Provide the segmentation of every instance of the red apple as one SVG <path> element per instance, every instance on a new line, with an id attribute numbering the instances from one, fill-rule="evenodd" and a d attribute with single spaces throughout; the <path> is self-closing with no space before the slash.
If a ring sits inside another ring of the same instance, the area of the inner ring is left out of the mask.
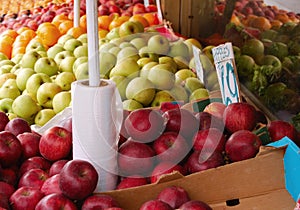
<path id="1" fill-rule="evenodd" d="M 134 187 L 140 186 L 148 184 L 148 182 L 147 178 L 144 177 L 139 175 L 135 175 L 137 176 L 124 177 L 119 183 L 116 188 L 117 189 L 122 189 Z"/>
<path id="2" fill-rule="evenodd" d="M 24 161 L 21 165 L 19 171 L 19 176 L 22 176 L 23 174 L 31 169 L 35 169 L 36 168 L 44 170 L 46 172 L 48 172 L 51 166 L 51 162 L 44 158 L 40 156 L 36 156 L 29 158 Z"/>
<path id="3" fill-rule="evenodd" d="M 184 109 L 172 109 L 163 113 L 163 118 L 164 116 L 167 120 L 165 131 L 171 131 L 179 133 L 180 135 L 184 137 L 188 140 L 192 138 L 198 129 L 199 125 L 199 122 L 195 116 L 191 111 Z"/>
<path id="4" fill-rule="evenodd" d="M 77 210 L 75 203 L 74 203 L 69 199 L 62 194 L 59 194 L 53 193 L 43 197 L 37 204 L 35 208 L 35 210 L 56 210 L 60 209 L 71 210 Z"/>
<path id="5" fill-rule="evenodd" d="M 98 174 L 96 170 L 92 164 L 87 161 L 83 160 L 74 159 L 67 162 L 62 169 L 60 173 L 60 188 L 64 195 L 71 199 L 75 199 L 80 200 L 84 199 L 93 193 L 93 192 L 96 188 L 98 180 Z"/>
<path id="6" fill-rule="evenodd" d="M 41 135 L 31 132 L 25 132 L 18 135 L 17 136 L 22 146 L 22 159 L 28 159 L 28 158 L 40 155 L 39 148 L 39 143 L 41 136 Z"/>
<path id="7" fill-rule="evenodd" d="M 43 198 L 44 194 L 37 188 L 29 186 L 25 186 L 18 188 L 11 196 L 9 200 L 13 210 L 35 210 L 35 208 L 38 202 Z"/>
<path id="8" fill-rule="evenodd" d="M 81 210 L 99 209 L 105 209 L 113 207 L 119 207 L 119 205 L 116 200 L 112 197 L 108 195 L 100 194 L 95 194 L 90 196 L 85 199 L 81 208 Z"/>
<path id="9" fill-rule="evenodd" d="M 45 181 L 49 177 L 48 173 L 41 169 L 35 168 L 34 169 L 30 169 L 30 170 L 26 172 L 20 177 L 18 185 L 18 188 L 25 186 L 35 187 L 36 188 L 40 189 Z"/>
<path id="10" fill-rule="evenodd" d="M 204 151 L 194 151 L 190 156 L 184 166 L 189 173 L 194 173 L 198 172 L 212 168 L 215 168 L 224 164 L 224 162 L 223 155 L 218 151 L 208 151 L 202 150 Z"/>
<path id="11" fill-rule="evenodd" d="M 214 116 L 219 117 L 217 118 L 221 119 L 223 118 L 223 114 L 226 107 L 226 105 L 221 102 L 212 102 L 206 106 L 203 111 L 206 112 L 207 112 L 213 115 Z"/>
<path id="12" fill-rule="evenodd" d="M 153 142 L 153 146 L 152 146 L 157 155 L 157 158 L 161 161 L 170 161 L 174 163 L 178 163 L 178 162 L 182 161 L 189 152 L 191 148 L 189 146 L 185 138 L 184 138 L 179 134 L 175 132 L 170 131 L 166 131 L 161 135 Z"/>
<path id="13" fill-rule="evenodd" d="M 157 6 L 155 5 L 151 4 L 146 7 L 146 12 L 148 13 L 157 12 Z"/>
<path id="14" fill-rule="evenodd" d="M 194 114 L 196 118 L 199 122 L 199 130 L 211 128 L 216 128 L 223 132 L 225 127 L 223 121 L 218 118 L 207 112 L 198 112 Z"/>
<path id="15" fill-rule="evenodd" d="M 9 184 L 13 186 L 16 186 L 17 184 L 18 179 L 17 172 L 12 168 L 5 168 L 1 170 L 0 176 L 0 180 Z"/>
<path id="16" fill-rule="evenodd" d="M 158 200 L 149 200 L 142 204 L 142 206 L 138 209 L 143 210 L 173 210 L 173 208 L 171 207 L 166 203 L 162 201 Z"/>
<path id="17" fill-rule="evenodd" d="M 286 136 L 287 137 L 294 141 L 296 141 L 297 137 L 296 134 L 296 130 L 294 126 L 290 123 L 282 120 L 273 120 L 275 121 L 271 121 L 267 124 L 267 128 L 272 142 L 277 141 L 281 139 Z"/>
<path id="18" fill-rule="evenodd" d="M 102 6 L 101 4 L 98 8 L 98 15 L 102 16 L 103 15 L 109 15 L 110 14 L 109 9 L 108 7 L 102 4 Z"/>
<path id="19" fill-rule="evenodd" d="M 182 174 L 182 175 L 186 175 L 186 171 L 185 170 L 181 165 L 172 163 L 173 162 L 161 162 L 157 165 L 156 165 L 151 174 L 151 175 L 150 179 L 151 183 L 154 183 L 158 180 L 164 175 L 172 173 L 176 171 Z"/>
<path id="20" fill-rule="evenodd" d="M 10 209 L 9 198 L 10 197 L 7 197 L 4 193 L 0 193 L 0 210 L 8 210 Z"/>
<path id="21" fill-rule="evenodd" d="M 132 140 L 130 137 L 127 141 L 120 146 L 118 156 L 118 162 L 119 172 L 121 176 L 136 175 L 145 175 L 149 174 L 152 170 L 154 165 L 155 159 L 155 153 L 154 151 L 149 145 Z"/>
<path id="22" fill-rule="evenodd" d="M 220 152 L 224 151 L 226 139 L 224 135 L 219 129 L 215 128 L 209 128 L 204 130 L 199 130 L 195 135 L 193 139 L 193 148 L 194 150 L 198 150 L 200 151 L 204 149 L 205 150 L 213 151 L 216 150 Z"/>
<path id="23" fill-rule="evenodd" d="M 61 174 L 57 174 L 52 176 L 47 179 L 46 179 L 41 188 L 41 192 L 45 194 L 43 195 L 48 195 L 54 193 L 61 194 L 62 192 L 59 185 L 60 175 Z"/>
<path id="24" fill-rule="evenodd" d="M 60 159 L 62 160 L 58 160 L 53 163 L 52 164 L 49 170 L 49 176 L 52 176 L 56 174 L 59 174 L 61 170 L 64 166 L 69 160 L 65 159 Z"/>
<path id="25" fill-rule="evenodd" d="M 20 142 L 14 134 L 8 131 L 1 131 L 0 134 L 0 162 L 1 166 L 6 167 L 8 167 L 17 163 L 19 160 L 22 154 L 22 147 Z"/>
<path id="26" fill-rule="evenodd" d="M 12 195 L 15 190 L 15 187 L 12 185 L 3 181 L 0 181 L 0 194 L 2 194 L 6 195 L 7 199 L 8 198 Z"/>
<path id="27" fill-rule="evenodd" d="M 17 117 L 12 119 L 6 124 L 5 129 L 5 131 L 8 131 L 12 133 L 16 136 L 22 133 L 27 132 L 31 132 L 31 129 L 29 124 L 26 120 L 22 118 Z"/>
<path id="28" fill-rule="evenodd" d="M 121 126 L 120 135 L 119 141 L 118 144 L 119 146 L 127 140 L 128 137 L 129 139 L 129 135 L 126 130 L 125 125 L 125 120 L 129 114 L 131 112 L 127 110 L 123 110 L 123 121 Z"/>
<path id="29" fill-rule="evenodd" d="M 67 158 L 71 151 L 72 147 L 72 133 L 65 129 L 65 128 L 58 126 L 54 126 L 50 128 L 49 128 L 42 136 L 40 140 L 39 147 L 40 152 L 42 156 L 51 161 L 55 161 L 61 159 Z"/>
<path id="30" fill-rule="evenodd" d="M 225 109 L 223 115 L 223 121 L 227 130 L 231 133 L 234 133 L 235 131 L 242 130 L 248 130 L 252 131 L 256 125 L 257 121 L 256 116 L 256 110 L 253 106 L 248 103 L 244 102 L 237 102 L 235 103 L 229 104 Z"/>
<path id="31" fill-rule="evenodd" d="M 163 112 L 165 112 L 172 109 L 178 109 L 180 108 L 182 104 L 177 102 L 172 101 L 170 102 L 161 102 L 160 106 L 160 110 Z"/>
<path id="32" fill-rule="evenodd" d="M 212 208 L 206 203 L 202 201 L 194 200 L 190 200 L 192 201 L 189 201 L 185 203 L 181 206 L 178 208 L 181 210 L 212 210 Z"/>
<path id="33" fill-rule="evenodd" d="M 190 198 L 187 191 L 181 187 L 177 186 L 171 186 L 165 188 L 158 194 L 157 198 L 162 201 L 166 203 L 170 206 L 175 209 L 177 209 L 183 204 L 191 200 L 190 199 Z"/>
<path id="34" fill-rule="evenodd" d="M 0 131 L 3 131 L 4 130 L 6 125 L 9 121 L 9 119 L 6 113 L 1 111 L 0 112 Z"/>
<path id="35" fill-rule="evenodd" d="M 138 109 L 130 112 L 130 113 L 125 120 L 124 123 L 125 128 L 128 134 L 135 140 L 139 141 L 143 143 L 147 143 L 152 141 L 162 134 L 165 128 L 165 120 L 160 111 L 155 110 L 148 108 L 144 108 L 142 109 Z"/>
<path id="36" fill-rule="evenodd" d="M 262 143 L 260 139 L 257 135 L 252 132 L 248 130 L 239 130 L 230 135 L 225 145 L 225 151 L 230 160 L 234 162 L 243 160 L 255 157 L 256 153 L 257 154 Z"/>

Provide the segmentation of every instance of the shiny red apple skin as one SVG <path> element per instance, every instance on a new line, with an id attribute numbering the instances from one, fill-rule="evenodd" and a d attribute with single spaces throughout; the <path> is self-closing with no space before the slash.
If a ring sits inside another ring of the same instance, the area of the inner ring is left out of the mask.
<path id="1" fill-rule="evenodd" d="M 190 198 L 187 191 L 183 188 L 178 186 L 172 186 L 164 188 L 158 195 L 157 198 L 162 201 L 168 204 L 174 209 L 178 209 L 181 205 L 191 200 L 190 199 Z"/>
<path id="2" fill-rule="evenodd" d="M 34 169 L 30 169 L 30 170 L 26 172 L 20 177 L 18 185 L 18 188 L 25 186 L 35 187 L 36 188 L 41 189 L 41 188 L 43 184 L 49 176 L 48 173 L 41 169 L 35 168 Z"/>
<path id="3" fill-rule="evenodd" d="M 193 139 L 193 148 L 194 150 L 198 150 L 200 151 L 204 149 L 205 150 L 213 151 L 216 150 L 220 152 L 221 152 L 224 150 L 226 141 L 226 137 L 225 136 L 219 129 L 215 128 L 207 128 L 209 129 L 200 130 L 196 133 Z"/>
<path id="4" fill-rule="evenodd" d="M 54 193 L 45 196 L 38 202 L 35 208 L 35 210 L 46 210 L 44 209 L 51 210 L 56 210 L 60 209 L 69 210 L 78 210 L 77 206 L 73 203 L 73 201 L 69 199 L 62 194 L 58 194 Z"/>
<path id="5" fill-rule="evenodd" d="M 182 174 L 182 175 L 186 175 L 186 170 L 181 165 L 170 162 L 163 161 L 163 162 L 158 163 L 154 168 L 151 174 L 150 180 L 152 184 L 153 183 L 157 182 L 160 178 L 161 176 L 172 173 L 176 171 Z"/>
<path id="6" fill-rule="evenodd" d="M 161 135 L 165 128 L 165 120 L 162 115 L 160 111 L 151 109 L 149 108 L 144 108 L 142 109 L 132 110 L 125 120 L 124 123 L 125 128 L 129 136 L 130 136 L 137 141 L 144 143 L 152 142 L 154 140 L 159 136 Z"/>
<path id="7" fill-rule="evenodd" d="M 142 176 L 137 175 L 135 176 L 125 177 L 122 179 L 121 180 L 118 184 L 116 188 L 117 189 L 124 189 L 134 187 L 145 185 L 149 183 L 147 178 Z"/>
<path id="8" fill-rule="evenodd" d="M 85 199 L 81 208 L 81 210 L 99 209 L 105 209 L 115 207 L 119 207 L 119 205 L 116 200 L 112 197 L 108 195 L 100 194 L 94 194 Z"/>
<path id="9" fill-rule="evenodd" d="M 188 143 L 186 139 L 179 134 L 175 132 L 170 131 L 166 131 L 154 141 L 152 146 L 157 155 L 157 159 L 161 161 L 171 161 L 174 163 L 178 163 L 184 159 L 189 152 L 191 148 Z"/>
<path id="10" fill-rule="evenodd" d="M 31 169 L 35 169 L 36 168 L 44 170 L 46 172 L 48 172 L 50 168 L 52 163 L 43 157 L 39 156 L 35 156 L 30 158 L 29 158 L 22 162 L 22 164 L 20 166 L 19 172 L 19 176 L 22 176 L 23 174 Z"/>
<path id="11" fill-rule="evenodd" d="M 69 160 L 67 159 L 60 159 L 62 160 L 58 160 L 52 163 L 52 165 L 50 167 L 49 172 L 49 176 L 52 176 L 60 173 L 60 172 L 64 166 Z"/>
<path id="12" fill-rule="evenodd" d="M 41 136 L 41 135 L 31 132 L 25 132 L 18 135 L 17 136 L 17 137 L 20 142 L 22 146 L 22 159 L 24 160 L 29 158 L 32 157 L 40 155 L 39 148 L 39 143 Z"/>
<path id="13" fill-rule="evenodd" d="M 255 157 L 256 153 L 257 154 L 262 143 L 258 136 L 252 132 L 248 130 L 239 130 L 230 135 L 225 145 L 225 150 L 226 154 L 232 162 L 240 161 L 243 160 Z"/>
<path id="14" fill-rule="evenodd" d="M 222 120 L 221 120 L 215 116 L 207 112 L 206 112 L 202 111 L 204 112 L 199 112 L 195 113 L 195 116 L 196 118 L 199 122 L 199 130 L 201 130 L 211 128 L 216 128 L 223 132 L 225 127 L 225 126 Z"/>
<path id="15" fill-rule="evenodd" d="M 147 201 L 141 205 L 140 210 L 157 210 L 155 209 L 164 210 L 173 210 L 173 208 L 166 203 L 162 201 L 155 199 L 157 200 L 151 200 Z"/>
<path id="16" fill-rule="evenodd" d="M 84 199 L 93 193 L 96 188 L 99 176 L 94 166 L 89 162 L 84 160 L 74 159 L 67 162 L 62 169 L 60 173 L 60 181 L 59 185 L 61 190 L 65 196 L 73 200 L 80 200 Z"/>
<path id="17" fill-rule="evenodd" d="M 1 166 L 5 167 L 9 167 L 16 164 L 19 160 L 21 158 L 22 152 L 22 147 L 20 142 L 14 134 L 8 131 L 1 131 L 0 134 L 0 162 Z"/>
<path id="18" fill-rule="evenodd" d="M 11 119 L 6 125 L 4 130 L 12 133 L 16 136 L 22 133 L 27 132 L 31 132 L 31 129 L 29 124 L 26 120 L 22 118 L 17 117 L 12 119 Z"/>
<path id="19" fill-rule="evenodd" d="M 206 203 L 202 201 L 194 200 L 190 200 L 192 201 L 189 201 L 185 203 L 181 206 L 178 208 L 181 210 L 212 210 L 212 208 Z"/>
<path id="20" fill-rule="evenodd" d="M 9 200 L 11 205 L 12 209 L 17 210 L 25 210 L 23 209 L 30 210 L 34 210 L 37 204 L 44 196 L 44 194 L 37 188 L 29 186 L 25 186 L 18 188 L 11 196 Z"/>
<path id="21" fill-rule="evenodd" d="M 225 109 L 223 115 L 223 121 L 227 130 L 231 133 L 234 133 L 235 131 L 242 130 L 248 130 L 252 131 L 255 127 L 257 122 L 256 114 L 256 110 L 253 106 L 248 103 L 244 102 L 237 102 L 235 103 L 229 104 Z"/>
<path id="22" fill-rule="evenodd" d="M 15 187 L 12 185 L 3 181 L 0 181 L 0 194 L 3 194 L 7 196 L 5 197 L 9 197 L 8 198 L 12 195 L 15 190 Z"/>
<path id="23" fill-rule="evenodd" d="M 0 176 L 0 180 L 9 184 L 13 186 L 17 186 L 18 178 L 18 174 L 16 173 L 18 173 L 15 169 L 11 168 L 3 168 L 1 171 Z"/>
<path id="24" fill-rule="evenodd" d="M 67 158 L 70 153 L 71 153 L 72 147 L 72 133 L 65 129 L 65 128 L 58 126 L 54 126 L 50 128 L 41 136 L 41 137 L 39 145 L 39 149 L 42 156 L 50 161 L 55 161 L 61 159 Z"/>
<path id="25" fill-rule="evenodd" d="M 273 120 L 275 121 L 271 121 L 267 124 L 267 128 L 272 142 L 273 141 L 274 142 L 279 140 L 286 136 L 287 137 L 294 141 L 296 141 L 297 138 L 296 131 L 295 127 L 290 123 L 282 120 Z"/>
<path id="26" fill-rule="evenodd" d="M 6 125 L 9 121 L 9 119 L 6 113 L 4 112 L 0 112 L 0 131 L 3 131 L 4 130 Z"/>
<path id="27" fill-rule="evenodd" d="M 53 193 L 62 194 L 62 192 L 59 185 L 60 175 L 61 174 L 56 174 L 52 176 L 47 178 L 43 184 L 40 190 L 41 190 L 41 191 L 44 195 L 48 195 Z"/>
<path id="28" fill-rule="evenodd" d="M 224 165 L 224 162 L 223 155 L 219 152 L 215 150 L 216 151 L 194 151 L 189 157 L 187 161 L 184 166 L 188 173 L 194 173 L 206 170 L 211 168 L 215 168 L 219 166 Z"/>
<path id="29" fill-rule="evenodd" d="M 219 119 L 222 119 L 223 118 L 223 114 L 226 107 L 226 105 L 221 102 L 212 102 L 206 106 L 203 111 L 206 112 L 207 112 L 211 114 Z"/>
<path id="30" fill-rule="evenodd" d="M 180 109 L 176 108 L 167 111 L 163 113 L 163 118 L 164 116 L 167 120 L 165 131 L 172 131 L 178 133 L 182 136 L 189 140 L 190 139 L 191 139 L 198 129 L 199 125 L 199 122 L 195 116 L 191 111 L 184 109 Z"/>

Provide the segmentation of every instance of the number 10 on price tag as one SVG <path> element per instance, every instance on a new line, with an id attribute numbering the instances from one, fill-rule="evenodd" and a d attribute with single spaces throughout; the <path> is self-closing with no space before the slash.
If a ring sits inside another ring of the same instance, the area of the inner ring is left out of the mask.
<path id="1" fill-rule="evenodd" d="M 234 60 L 234 55 L 232 45 L 231 43 L 227 43 L 223 44 L 213 48 L 212 50 L 214 61 L 218 76 L 218 80 L 219 80 L 222 97 L 223 102 L 226 106 L 232 103 L 239 102 L 241 101 L 240 97 L 239 84 L 238 77 Z"/>

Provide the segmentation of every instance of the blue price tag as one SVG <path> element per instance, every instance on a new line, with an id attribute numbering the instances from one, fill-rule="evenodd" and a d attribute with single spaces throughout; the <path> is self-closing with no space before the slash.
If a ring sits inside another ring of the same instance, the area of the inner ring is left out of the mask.
<path id="1" fill-rule="evenodd" d="M 232 48 L 232 44 L 230 43 L 226 43 L 213 48 L 212 50 L 214 61 L 218 76 L 222 97 L 223 103 L 226 105 L 240 101 L 240 95 L 238 79 L 235 67 L 233 50 Z"/>

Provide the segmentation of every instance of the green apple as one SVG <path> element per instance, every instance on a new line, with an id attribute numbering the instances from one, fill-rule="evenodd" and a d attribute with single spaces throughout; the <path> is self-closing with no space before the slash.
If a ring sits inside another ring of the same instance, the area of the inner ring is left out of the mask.
<path id="1" fill-rule="evenodd" d="M 58 66 L 60 65 L 61 61 L 67 57 L 74 57 L 74 55 L 71 51 L 65 50 L 63 51 L 62 51 L 56 54 L 54 58 L 54 60 Z"/>
<path id="2" fill-rule="evenodd" d="M 103 44 L 99 46 L 99 52 L 108 51 L 113 47 L 118 47 L 116 44 L 109 42 L 105 43 L 103 43 Z"/>
<path id="3" fill-rule="evenodd" d="M 66 57 L 60 61 L 60 63 L 58 67 L 60 72 L 73 72 L 73 66 L 74 62 L 78 59 L 76 57 L 72 56 L 68 56 Z"/>
<path id="4" fill-rule="evenodd" d="M 26 90 L 28 94 L 30 94 L 36 101 L 36 96 L 38 88 L 44 83 L 48 82 L 52 82 L 51 77 L 44 73 L 36 73 L 32 75 L 28 78 L 28 79 L 26 83 Z"/>
<path id="5" fill-rule="evenodd" d="M 140 68 L 136 61 L 137 60 L 135 60 L 131 58 L 127 58 L 123 59 L 119 62 L 111 69 L 109 77 L 111 78 L 111 77 L 115 75 L 119 75 L 127 77 L 134 77 L 138 75 L 140 70 Z"/>
<path id="6" fill-rule="evenodd" d="M 138 33 L 142 33 L 144 30 L 144 28 L 141 28 L 136 22 L 132 21 L 127 21 L 122 24 L 121 25 L 119 28 L 118 32 L 120 37 L 124 37 L 130 35 Z"/>
<path id="7" fill-rule="evenodd" d="M 13 113 L 17 114 L 20 118 L 21 117 L 25 119 L 29 119 L 32 118 L 38 113 L 41 108 L 36 102 L 33 98 L 28 95 L 20 95 L 13 101 L 12 106 Z"/>
<path id="8" fill-rule="evenodd" d="M 212 49 L 216 46 L 212 45 L 207 45 L 209 46 L 205 46 L 202 50 L 203 53 L 208 57 L 212 64 L 213 62 L 214 64 L 213 54 L 212 53 Z"/>
<path id="9" fill-rule="evenodd" d="M 78 47 L 83 45 L 82 42 L 77 39 L 73 38 L 72 39 L 68 39 L 64 44 L 64 46 L 63 44 L 64 49 L 69 51 L 74 52 L 74 50 Z"/>
<path id="10" fill-rule="evenodd" d="M 0 75 L 0 87 L 2 87 L 5 82 L 9 79 L 16 79 L 16 74 L 12 73 L 8 72 L 10 73 L 5 73 Z"/>
<path id="11" fill-rule="evenodd" d="M 106 38 L 100 38 L 99 41 L 99 48 L 102 44 L 110 42 L 110 40 L 105 37 Z"/>
<path id="12" fill-rule="evenodd" d="M 206 76 L 205 81 L 205 87 L 209 90 L 213 90 L 214 88 L 219 87 L 218 76 L 216 71 L 212 71 Z M 217 83 L 217 86 L 216 85 Z"/>
<path id="13" fill-rule="evenodd" d="M 181 69 L 175 73 L 175 82 L 177 83 L 181 83 L 187 79 L 188 77 L 192 77 L 196 78 L 196 76 L 195 72 L 194 72 L 190 69 Z"/>
<path id="14" fill-rule="evenodd" d="M 106 34 L 106 38 L 110 40 L 111 40 L 115 39 L 120 38 L 119 31 L 119 27 L 116 27 L 112 29 Z"/>
<path id="15" fill-rule="evenodd" d="M 152 58 L 148 57 L 142 57 L 138 59 L 137 62 L 137 63 L 140 67 L 141 68 L 148 63 L 153 61 Z"/>
<path id="16" fill-rule="evenodd" d="M 175 82 L 175 74 L 172 72 L 171 71 L 168 64 L 158 64 L 153 67 L 152 67 L 148 73 L 148 77 L 147 78 L 154 84 L 157 89 L 162 90 L 168 90 L 172 88 L 174 86 Z"/>
<path id="17" fill-rule="evenodd" d="M 99 59 L 100 65 L 99 63 L 100 69 L 100 75 L 102 75 L 109 76 L 110 70 L 116 65 L 117 61 L 117 57 L 113 54 L 109 52 L 105 51 L 100 51 L 99 55 Z"/>
<path id="18" fill-rule="evenodd" d="M 170 43 L 168 39 L 164 36 L 160 34 L 156 34 L 149 38 L 147 45 L 149 48 L 150 52 L 153 52 L 160 55 L 167 55 L 170 49 Z"/>
<path id="19" fill-rule="evenodd" d="M 158 62 L 160 55 L 159 55 L 156 53 L 151 51 L 148 46 L 143 46 L 145 47 L 141 47 L 139 50 L 139 56 L 142 57 L 148 57 L 152 59 L 153 61 L 157 61 Z"/>
<path id="20" fill-rule="evenodd" d="M 83 33 L 85 34 L 81 34 L 77 39 L 83 43 L 87 43 L 88 39 L 87 33 Z"/>
<path id="21" fill-rule="evenodd" d="M 48 75 L 48 76 L 52 76 L 57 74 L 59 69 L 57 64 L 53 58 L 45 57 L 40 57 L 36 62 L 34 66 L 34 71 L 37 73 L 44 73 Z"/>
<path id="22" fill-rule="evenodd" d="M 123 109 L 126 110 L 131 111 L 143 108 L 143 105 L 142 104 L 138 102 L 133 99 L 126 99 L 128 100 L 124 100 L 122 103 L 123 105 Z"/>
<path id="23" fill-rule="evenodd" d="M 150 104 L 154 97 L 156 92 L 154 84 L 149 80 L 145 78 L 141 77 L 136 77 L 129 82 L 126 89 L 126 98 L 129 99 L 133 99 L 137 101 L 143 105 L 143 106 L 147 106 Z"/>
<path id="24" fill-rule="evenodd" d="M 141 37 L 135 37 L 137 38 L 133 38 L 130 42 L 135 48 L 139 50 L 140 49 L 145 46 L 147 46 L 147 40 Z"/>
<path id="25" fill-rule="evenodd" d="M 65 42 L 70 39 L 74 39 L 74 36 L 73 36 L 69 34 L 65 34 L 61 36 L 60 36 L 57 42 L 57 43 L 62 45 L 63 47 L 65 43 Z"/>
<path id="26" fill-rule="evenodd" d="M 190 94 L 196 90 L 196 89 L 203 88 L 205 87 L 203 83 L 197 78 L 192 77 L 188 77 L 188 79 L 187 77 L 184 83 L 184 87 L 188 92 Z"/>
<path id="27" fill-rule="evenodd" d="M 143 66 L 140 71 L 140 77 L 148 78 L 148 74 L 151 68 L 159 64 L 157 63 L 159 62 L 152 61 L 148 63 Z"/>
<path id="28" fill-rule="evenodd" d="M 167 90 L 161 90 L 157 92 L 156 92 L 155 96 L 152 102 L 151 103 L 151 107 L 160 107 L 161 103 L 163 102 L 167 102 L 176 101 L 176 100 L 171 92 Z"/>
<path id="29" fill-rule="evenodd" d="M 29 68 L 22 68 L 18 73 L 16 78 L 16 82 L 19 89 L 19 90 L 24 91 L 26 88 L 26 83 L 28 79 L 31 75 L 35 74 L 35 71 L 33 69 Z"/>
<path id="30" fill-rule="evenodd" d="M 37 60 L 42 57 L 37 51 L 33 50 L 26 52 L 23 56 L 20 62 L 20 64 L 21 64 L 23 68 L 30 68 L 34 69 L 34 66 Z"/>
<path id="31" fill-rule="evenodd" d="M 41 56 L 42 57 L 48 57 L 47 52 L 48 51 L 37 51 Z"/>
<path id="32" fill-rule="evenodd" d="M 119 62 L 127 58 L 131 58 L 136 60 L 137 61 L 140 57 L 138 53 L 138 50 L 134 47 L 124 47 L 126 48 L 121 48 L 121 49 L 118 54 L 117 57 L 117 61 Z"/>
<path id="33" fill-rule="evenodd" d="M 18 74 L 17 73 L 22 67 L 23 66 L 19 63 L 15 65 L 10 69 L 11 74 L 12 73 Z"/>
<path id="34" fill-rule="evenodd" d="M 53 103 L 52 105 L 53 98 L 56 94 L 62 91 L 61 87 L 57 84 L 52 82 L 47 82 L 40 85 L 40 86 L 37 91 L 37 101 L 42 107 L 47 108 L 53 108 Z"/>
<path id="35" fill-rule="evenodd" d="M 71 90 L 71 85 L 75 80 L 76 82 L 76 78 L 74 74 L 72 73 L 74 72 L 62 72 L 58 74 L 54 81 L 54 82 L 60 86 L 63 91 L 67 91 Z"/>
<path id="36" fill-rule="evenodd" d="M 161 64 L 169 64 L 171 66 L 173 74 L 174 73 L 176 73 L 177 69 L 177 65 L 175 61 L 172 57 L 168 56 L 160 56 L 158 62 Z"/>
<path id="37" fill-rule="evenodd" d="M 11 61 L 12 61 L 16 64 L 19 64 L 21 61 L 24 54 L 22 53 L 18 53 L 20 54 L 16 54 L 13 58 L 12 56 Z"/>
<path id="38" fill-rule="evenodd" d="M 177 65 L 177 70 L 184 69 L 190 68 L 189 67 L 189 62 L 185 57 L 181 56 L 176 56 L 174 57 L 173 58 L 173 59 Z"/>
<path id="39" fill-rule="evenodd" d="M 13 112 L 12 107 L 12 106 L 14 99 L 8 98 L 4 98 L 0 100 L 0 111 L 7 113 L 11 113 Z"/>
<path id="40" fill-rule="evenodd" d="M 18 117 L 15 113 L 7 113 L 9 120 L 11 120 Z"/>
<path id="41" fill-rule="evenodd" d="M 205 54 L 204 53 L 200 53 L 200 61 L 202 66 L 203 72 L 204 70 L 204 75 L 210 74 L 208 73 L 216 70 L 215 69 L 214 62 L 211 62 L 210 58 Z"/>
<path id="42" fill-rule="evenodd" d="M 34 39 L 32 39 L 27 45 L 25 49 L 25 53 L 26 52 L 33 50 L 38 51 L 42 51 L 46 52 L 47 51 L 44 45 L 40 42 Z"/>
<path id="43" fill-rule="evenodd" d="M 17 86 L 16 81 L 16 79 L 10 79 L 12 78 L 8 79 L 3 83 L 3 84 L 0 89 L 0 99 L 7 98 L 15 99 L 16 98 L 20 95 L 21 95 L 21 93 Z"/>
<path id="44" fill-rule="evenodd" d="M 125 42 L 120 43 L 119 47 L 122 49 L 126 47 L 131 47 L 135 48 L 135 46 L 129 42 L 127 41 L 123 41 Z"/>
<path id="45" fill-rule="evenodd" d="M 87 57 L 88 55 L 88 45 L 86 44 L 82 44 L 84 45 L 78 46 L 78 47 L 74 49 L 73 53 L 76 58 L 83 57 L 83 56 Z"/>
<path id="46" fill-rule="evenodd" d="M 0 63 L 0 67 L 3 66 L 7 65 L 11 65 L 14 66 L 15 64 L 13 61 L 9 60 L 1 60 Z"/>
<path id="47" fill-rule="evenodd" d="M 185 58 L 189 58 L 189 49 L 188 47 L 182 39 L 180 39 L 176 41 L 170 43 L 170 49 L 168 55 L 171 57 L 181 56 Z"/>
<path id="48" fill-rule="evenodd" d="M 112 76 L 114 77 L 108 78 L 113 81 L 114 81 L 118 90 L 122 100 L 128 99 L 126 97 L 126 90 L 127 86 L 130 81 L 130 79 L 124 76 L 116 75 Z"/>
<path id="49" fill-rule="evenodd" d="M 189 96 L 186 90 L 183 86 L 179 84 L 175 84 L 171 90 L 170 91 L 172 95 L 176 100 L 177 101 L 184 101 L 182 102 L 187 103 L 189 100 Z"/>
<path id="50" fill-rule="evenodd" d="M 81 57 L 77 58 L 73 64 L 72 68 L 73 70 L 74 75 L 76 71 L 76 70 L 79 65 L 83 63 L 88 62 L 88 57 Z"/>
<path id="51" fill-rule="evenodd" d="M 53 109 L 47 108 L 45 109 L 43 109 L 39 111 L 36 115 L 34 119 L 34 123 L 39 126 L 43 126 L 53 118 L 56 114 Z"/>
<path id="52" fill-rule="evenodd" d="M 90 78 L 89 77 L 89 71 L 88 62 L 84 62 L 84 63 L 79 64 L 77 67 L 75 72 L 74 73 L 76 80 L 81 80 Z"/>
<path id="53" fill-rule="evenodd" d="M 53 109 L 56 114 L 62 111 L 66 108 L 70 106 L 71 102 L 71 92 L 69 91 L 64 91 L 57 93 L 53 98 L 52 105 L 53 103 Z"/>
<path id="54" fill-rule="evenodd" d="M 47 56 L 54 59 L 57 53 L 58 54 L 60 52 L 64 51 L 65 50 L 61 44 L 56 44 L 52 46 L 47 50 Z"/>
<path id="55" fill-rule="evenodd" d="M 8 60 L 8 57 L 6 56 L 7 55 L 2 52 L 0 52 L 0 61 L 4 60 Z"/>
<path id="56" fill-rule="evenodd" d="M 115 47 L 111 47 L 108 51 L 108 52 L 114 54 L 117 58 L 118 53 L 120 52 L 121 48 L 117 46 L 113 46 Z"/>
<path id="57" fill-rule="evenodd" d="M 0 74 L 8 73 L 12 71 L 10 70 L 15 66 L 7 64 L 5 65 L 0 66 Z"/>
<path id="58" fill-rule="evenodd" d="M 189 51 L 189 55 L 191 59 L 193 56 L 193 46 L 198 48 L 198 49 L 202 50 L 203 48 L 202 44 L 196 39 L 194 38 L 187 38 L 189 39 L 185 39 L 184 42 L 188 47 Z"/>
<path id="59" fill-rule="evenodd" d="M 197 100 L 200 100 L 205 99 L 209 97 L 209 93 L 207 89 L 203 88 L 199 88 L 195 90 L 190 94 L 189 99 L 190 102 Z"/>

